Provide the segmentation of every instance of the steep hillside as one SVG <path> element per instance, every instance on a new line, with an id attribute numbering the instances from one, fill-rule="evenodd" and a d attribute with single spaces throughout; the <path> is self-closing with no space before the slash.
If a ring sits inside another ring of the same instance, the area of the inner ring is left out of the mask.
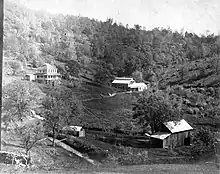
<path id="1" fill-rule="evenodd" d="M 45 62 L 56 64 L 59 68 L 63 75 L 67 78 L 81 74 L 88 75 L 92 78 L 101 83 L 108 83 L 112 80 L 114 76 L 128 76 L 135 75 L 137 71 L 141 73 L 141 80 L 145 80 L 156 81 L 161 80 L 163 74 L 167 72 L 171 73 L 174 67 L 181 65 L 185 67 L 188 63 L 208 59 L 215 56 L 217 60 L 220 50 L 219 37 L 214 35 L 204 36 L 200 36 L 190 33 L 182 33 L 174 32 L 169 29 L 164 29 L 156 28 L 151 31 L 145 31 L 140 25 L 135 25 L 134 28 L 129 28 L 120 24 L 114 23 L 111 18 L 104 22 L 94 20 L 84 17 L 78 17 L 70 15 L 54 15 L 43 12 L 30 10 L 6 0 L 5 11 L 4 56 L 12 59 L 16 59 L 26 63 L 30 63 L 34 66 L 38 66 Z"/>
<path id="2" fill-rule="evenodd" d="M 5 4 L 4 47 L 4 59 L 20 61 L 24 66 L 30 63 L 33 67 L 37 67 L 46 62 L 56 65 L 63 76 L 67 86 L 73 90 L 84 104 L 86 116 L 82 123 L 91 126 L 104 128 L 115 127 L 119 124 L 126 122 L 123 126 L 132 127 L 130 121 L 132 113 L 132 103 L 136 101 L 136 97 L 126 94 L 118 95 L 112 98 L 101 98 L 100 94 L 112 92 L 110 87 L 111 81 L 115 76 L 132 76 L 138 81 L 149 81 L 160 89 L 166 91 L 169 96 L 178 96 L 182 103 L 182 113 L 200 117 L 204 120 L 205 117 L 212 119 L 216 118 L 219 112 L 219 101 L 220 41 L 219 36 L 212 35 L 204 36 L 199 36 L 193 33 L 181 33 L 175 32 L 170 29 L 156 28 L 150 31 L 146 30 L 137 24 L 132 28 L 115 23 L 111 18 L 103 22 L 83 17 L 68 15 L 54 15 L 44 12 L 30 10 L 14 3 L 8 0 Z"/>

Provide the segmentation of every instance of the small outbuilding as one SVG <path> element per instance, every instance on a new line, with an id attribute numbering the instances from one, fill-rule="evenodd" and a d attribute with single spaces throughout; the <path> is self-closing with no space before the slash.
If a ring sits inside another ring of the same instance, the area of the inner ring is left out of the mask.
<path id="1" fill-rule="evenodd" d="M 193 128 L 183 119 L 179 121 L 172 121 L 166 122 L 161 125 L 161 131 L 151 135 L 147 134 L 146 135 L 151 137 L 153 146 L 155 147 L 162 148 L 169 148 L 171 149 L 179 146 L 190 145 L 192 141 L 192 134 Z"/>
<path id="2" fill-rule="evenodd" d="M 35 75 L 33 74 L 27 74 L 24 76 L 24 80 L 30 81 L 34 81 L 35 79 Z"/>
<path id="3" fill-rule="evenodd" d="M 136 91 L 140 92 L 145 90 L 149 87 L 144 83 L 133 83 L 128 86 L 131 90 L 132 91 Z"/>
<path id="4" fill-rule="evenodd" d="M 79 137 L 85 137 L 85 129 L 81 126 L 67 126 L 63 128 L 62 132 L 65 133 L 73 135 Z"/>

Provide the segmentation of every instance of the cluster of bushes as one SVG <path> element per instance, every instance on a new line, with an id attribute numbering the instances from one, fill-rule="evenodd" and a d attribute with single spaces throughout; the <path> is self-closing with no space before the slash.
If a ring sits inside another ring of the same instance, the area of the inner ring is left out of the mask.
<path id="1" fill-rule="evenodd" d="M 177 148 L 175 150 L 179 155 L 184 156 L 192 157 L 196 158 L 201 156 L 207 153 L 211 153 L 214 152 L 214 146 L 215 140 L 213 132 L 210 129 L 206 128 L 200 128 L 196 130 L 194 135 L 193 140 L 192 146 L 185 147 L 185 146 Z"/>
<path id="2" fill-rule="evenodd" d="M 31 162 L 29 157 L 28 157 L 24 155 L 17 155 L 13 153 L 5 152 L 0 152 L 0 163 L 11 164 L 17 164 L 19 162 L 26 165 L 30 163 Z"/>
<path id="3" fill-rule="evenodd" d="M 210 131 L 210 129 L 205 128 L 201 128 L 195 132 L 193 143 L 191 150 L 191 155 L 196 157 L 199 156 L 203 155 L 204 153 L 213 152 L 214 150 L 214 146 L 215 140 L 213 132 Z"/>
<path id="4" fill-rule="evenodd" d="M 140 137 L 139 138 L 143 140 L 143 139 L 146 141 L 141 141 L 138 139 L 137 139 L 138 137 L 126 136 L 122 137 L 119 137 L 109 136 L 107 137 L 101 137 L 97 138 L 97 139 L 106 143 L 107 143 L 119 146 L 123 145 L 124 146 L 138 148 L 148 148 L 152 147 L 152 145 L 149 139 L 145 137 Z"/>

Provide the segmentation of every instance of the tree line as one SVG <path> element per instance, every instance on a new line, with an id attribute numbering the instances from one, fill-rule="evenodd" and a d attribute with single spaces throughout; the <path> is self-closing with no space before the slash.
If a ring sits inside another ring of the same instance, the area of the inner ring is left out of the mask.
<path id="1" fill-rule="evenodd" d="M 212 34 L 198 36 L 194 33 L 173 31 L 169 28 L 156 28 L 149 30 L 139 25 L 134 25 L 133 27 L 125 26 L 110 19 L 103 22 L 85 17 L 69 15 L 53 15 L 45 12 L 33 11 L 21 6 L 15 4 L 11 2 L 6 2 L 5 8 L 4 43 L 4 56 L 9 58 L 18 60 L 24 63 L 31 63 L 35 68 L 46 62 L 57 65 L 62 74 L 68 79 L 72 76 L 78 76 L 79 73 L 83 73 L 84 68 L 91 71 L 96 81 L 107 84 L 116 76 L 130 76 L 136 72 L 140 72 L 142 79 L 140 80 L 158 81 L 164 78 L 164 74 L 167 70 L 172 69 L 172 66 L 181 66 L 186 67 L 187 62 L 191 66 L 191 62 L 198 60 L 204 60 L 204 62 L 211 58 L 215 57 L 217 62 L 220 51 L 219 36 Z M 218 65 L 214 68 L 218 69 Z"/>

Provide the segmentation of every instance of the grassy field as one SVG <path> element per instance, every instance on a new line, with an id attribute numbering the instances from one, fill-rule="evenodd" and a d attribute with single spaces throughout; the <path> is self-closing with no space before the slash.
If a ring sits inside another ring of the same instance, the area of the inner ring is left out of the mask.
<path id="1" fill-rule="evenodd" d="M 145 164 L 141 158 L 153 158 L 175 157 L 176 153 L 171 153 L 163 149 L 149 149 L 118 146 L 100 141 L 90 134 L 91 135 L 86 136 L 86 141 L 100 148 L 108 151 L 109 155 L 107 159 L 102 160 L 102 166 L 93 166 L 77 156 L 66 151 L 58 147 L 54 148 L 45 144 L 39 145 L 31 150 L 31 155 L 33 159 L 33 165 L 30 169 L 25 169 L 16 166 L 0 164 L 0 173 L 66 173 L 112 173 L 182 173 L 215 173 L 220 174 L 219 170 L 215 167 L 215 160 L 213 157 L 202 159 L 198 162 L 194 164 L 187 164 L 183 162 L 183 164 L 157 164 L 139 165 L 141 164 Z M 93 118 L 97 117 L 111 121 L 110 117 L 115 110 L 123 108 L 127 108 L 131 109 L 132 102 L 135 97 L 129 94 L 121 94 L 123 95 L 118 95 L 112 98 L 102 99 L 95 99 L 90 101 L 84 102 L 85 107 L 90 111 L 86 114 L 93 115 L 91 121 L 95 122 Z M 107 88 L 102 88 L 90 85 L 82 88 L 82 89 L 74 92 L 83 92 L 80 90 L 84 90 L 83 95 L 81 99 L 99 98 L 101 93 L 112 92 Z M 9 151 L 24 151 L 24 149 L 14 146 L 4 146 L 2 150 Z M 8 83 L 15 79 L 13 78 L 6 78 Z M 122 158 L 128 158 L 128 160 L 124 162 Z M 162 163 L 164 162 L 158 159 L 158 163 Z M 147 157 L 143 156 L 147 151 Z M 118 162 L 120 158 L 122 163 Z M 132 101 L 130 102 L 124 102 L 126 101 Z M 165 161 L 168 163 L 171 161 Z M 126 166 L 122 166 L 126 163 Z"/>
<path id="2" fill-rule="evenodd" d="M 163 173 L 210 173 L 219 174 L 217 169 L 215 165 L 215 158 L 207 156 L 197 162 L 193 164 L 188 163 L 176 164 L 164 164 L 162 163 L 166 161 L 156 161 L 161 164 L 139 165 L 145 163 L 137 163 L 137 165 L 133 165 L 135 160 L 137 161 L 143 156 L 144 152 L 148 151 L 146 158 L 150 158 L 152 159 L 157 158 L 170 157 L 174 157 L 175 155 L 164 149 L 148 149 L 117 146 L 99 141 L 95 139 L 91 136 L 87 136 L 85 140 L 98 147 L 108 151 L 109 155 L 105 160 L 101 160 L 101 164 L 97 166 L 93 166 L 83 159 L 62 149 L 63 148 L 57 147 L 55 148 L 50 146 L 51 142 L 44 141 L 36 147 L 31 150 L 31 154 L 33 166 L 26 168 L 10 165 L 0 164 L 0 173 L 43 173 L 65 174 L 80 173 L 122 173 Z M 15 145 L 3 145 L 3 151 L 21 152 L 25 149 L 15 146 L 20 143 L 12 140 L 10 142 Z M 125 156 L 126 158 L 127 156 L 132 157 L 131 163 L 125 166 L 119 163 L 118 159 Z M 8 134 L 4 134 L 5 140 L 7 135 Z"/>
<path id="3" fill-rule="evenodd" d="M 184 165 L 178 164 L 180 165 L 172 164 L 157 164 L 155 165 L 146 165 L 126 166 L 117 167 L 105 168 L 100 168 L 80 169 L 67 169 L 47 170 L 40 169 L 34 170 L 26 170 L 18 169 L 16 170 L 9 167 L 8 166 L 8 170 L 2 170 L 1 173 L 12 173 L 15 171 L 16 173 L 37 174 L 218 174 L 220 173 L 219 169 L 217 169 L 215 165 L 193 165 L 187 164 L 189 165 Z"/>

